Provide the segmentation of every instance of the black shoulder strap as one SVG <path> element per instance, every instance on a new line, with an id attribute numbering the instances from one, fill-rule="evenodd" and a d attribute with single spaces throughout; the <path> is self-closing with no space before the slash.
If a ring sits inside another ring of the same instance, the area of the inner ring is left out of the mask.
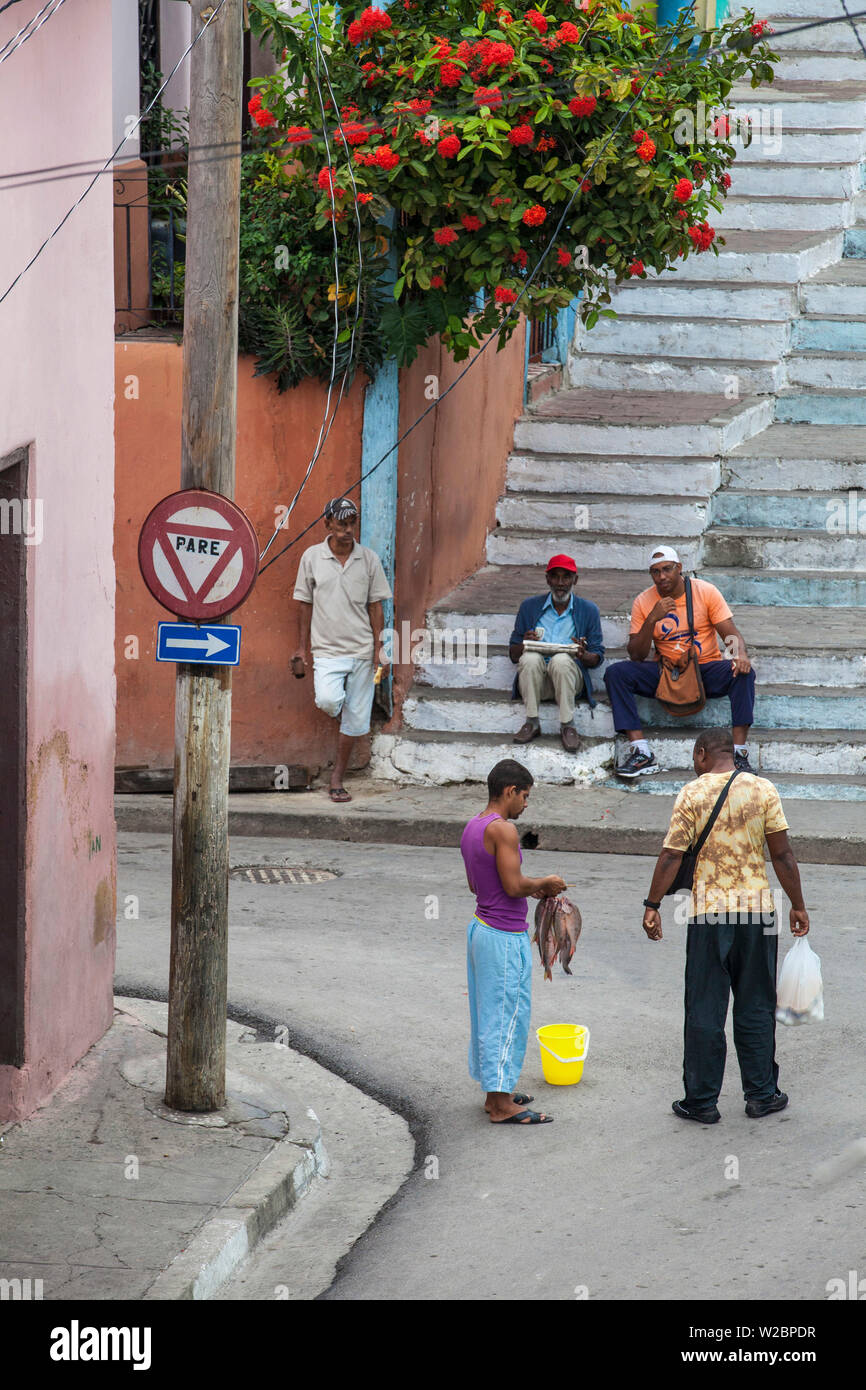
<path id="1" fill-rule="evenodd" d="M 722 790 L 716 802 L 712 812 L 694 847 L 693 852 L 696 856 L 700 852 L 715 822 L 726 799 L 733 780 L 739 774 L 739 770 L 735 770 Z"/>
<path id="2" fill-rule="evenodd" d="M 695 642 L 694 619 L 691 581 L 687 576 L 684 580 L 686 601 L 687 617 L 690 638 L 693 644 Z"/>

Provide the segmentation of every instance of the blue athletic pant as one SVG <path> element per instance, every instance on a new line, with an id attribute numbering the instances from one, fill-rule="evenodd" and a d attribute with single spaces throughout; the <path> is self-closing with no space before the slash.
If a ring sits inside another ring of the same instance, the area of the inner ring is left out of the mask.
<path id="1" fill-rule="evenodd" d="M 487 1092 L 511 1092 L 516 1086 L 525 1056 L 529 1030 L 531 1002 L 531 952 L 528 931 L 510 932 L 494 929 L 473 916 L 467 930 L 467 974 L 471 1031 L 468 1056 L 469 1074 Z"/>
<path id="2" fill-rule="evenodd" d="M 639 662 L 627 660 L 614 663 L 606 669 L 604 679 L 611 702 L 615 730 L 619 732 L 641 728 L 642 724 L 637 709 L 635 695 L 654 696 L 660 674 L 660 664 L 650 660 Z M 730 659 L 701 664 L 700 670 L 708 700 L 730 695 L 732 726 L 749 726 L 753 723 L 755 672 L 733 675 Z"/>

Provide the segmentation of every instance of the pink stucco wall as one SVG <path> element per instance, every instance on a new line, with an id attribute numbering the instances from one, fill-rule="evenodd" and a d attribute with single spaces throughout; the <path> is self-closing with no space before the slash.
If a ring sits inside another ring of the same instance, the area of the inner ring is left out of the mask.
<path id="1" fill-rule="evenodd" d="M 23 1066 L 0 1065 L 0 1121 L 19 1118 L 43 1101 L 111 1022 L 115 929 L 115 831 L 113 815 L 114 680 L 113 447 L 113 318 L 112 180 L 104 175 L 0 308 L 0 456 L 30 445 L 30 497 L 42 499 L 43 539 L 27 548 L 27 768 L 25 1038 Z M 3 132 L 4 172 L 102 159 L 112 150 L 111 0 L 79 0 L 61 9 L 2 66 L 0 128 Z M 0 194 L 0 295 L 85 188 L 86 178 L 76 177 Z M 0 45 L 13 35 L 28 16 L 16 5 L 0 17 Z M 9 904 L 0 903 L 0 930 L 10 930 Z"/>

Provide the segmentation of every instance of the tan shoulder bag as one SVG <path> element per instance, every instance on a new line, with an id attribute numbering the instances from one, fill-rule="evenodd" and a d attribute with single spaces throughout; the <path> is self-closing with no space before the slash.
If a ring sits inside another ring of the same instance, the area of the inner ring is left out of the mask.
<path id="1" fill-rule="evenodd" d="M 689 639 L 689 646 L 686 652 L 676 661 L 659 653 L 660 675 L 655 697 L 672 715 L 686 717 L 699 712 L 706 703 L 706 694 L 700 671 L 695 640 L 693 606 L 690 578 L 684 578 Z"/>

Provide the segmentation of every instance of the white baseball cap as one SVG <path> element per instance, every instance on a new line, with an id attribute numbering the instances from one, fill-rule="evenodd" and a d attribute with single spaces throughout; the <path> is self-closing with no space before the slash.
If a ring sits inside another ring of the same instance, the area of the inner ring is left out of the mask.
<path id="1" fill-rule="evenodd" d="M 680 558 L 675 550 L 668 546 L 658 546 L 652 553 L 650 559 L 648 569 L 657 563 L 668 562 L 681 563 Z"/>

